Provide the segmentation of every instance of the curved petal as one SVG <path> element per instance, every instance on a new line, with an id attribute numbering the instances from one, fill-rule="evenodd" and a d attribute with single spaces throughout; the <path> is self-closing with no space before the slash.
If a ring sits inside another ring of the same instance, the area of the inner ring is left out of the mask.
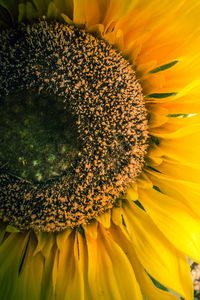
<path id="1" fill-rule="evenodd" d="M 189 208 L 192 209 L 193 213 L 200 217 L 200 187 L 199 183 L 171 178 L 171 177 L 150 169 L 145 171 L 147 172 L 152 185 L 150 186 L 154 186 L 157 188 L 165 194 L 171 197 L 181 201 Z"/>
<path id="2" fill-rule="evenodd" d="M 134 250 L 134 244 L 131 243 L 130 240 L 127 240 L 122 232 L 118 226 L 113 225 L 109 230 L 113 238 L 123 250 L 126 254 L 130 261 L 132 265 L 136 275 L 136 277 L 140 285 L 143 295 L 147 297 L 147 299 L 152 300 L 177 300 L 177 297 L 170 293 L 157 288 L 153 283 L 143 266 L 141 264 Z"/>
<path id="3" fill-rule="evenodd" d="M 134 204 L 130 202 L 128 204 L 124 204 L 125 218 L 125 222 L 131 237 L 136 254 L 144 269 L 154 278 L 159 278 L 159 282 L 164 286 L 176 292 L 180 295 L 187 299 L 192 299 L 193 292 L 192 279 L 191 281 L 190 269 L 185 256 L 176 250 L 176 249 L 164 236 L 158 229 L 150 218 L 147 213 Z"/>
<path id="4" fill-rule="evenodd" d="M 87 244 L 88 248 L 88 273 L 89 283 L 93 299 L 113 299 L 117 300 L 132 299 L 142 299 L 142 295 L 132 267 L 126 255 L 118 245 L 114 242 L 112 238 L 100 224 L 98 238 L 94 240 L 88 235 L 86 235 Z"/>
<path id="5" fill-rule="evenodd" d="M 65 242 L 63 249 L 59 253 L 56 274 L 57 274 L 55 288 L 56 298 L 65 300 L 70 299 L 75 300 L 79 299 L 82 300 L 87 299 L 91 299 L 91 296 L 88 284 L 87 275 L 87 270 L 88 266 L 87 259 L 87 248 L 85 240 L 81 234 L 76 231 L 76 233 L 71 235 Z"/>
<path id="6" fill-rule="evenodd" d="M 159 229 L 166 237 L 177 249 L 193 259 L 200 262 L 200 219 L 181 201 L 168 196 L 160 192 L 153 188 L 149 189 L 138 189 L 139 198 L 148 214 L 152 219 L 156 225 Z"/>

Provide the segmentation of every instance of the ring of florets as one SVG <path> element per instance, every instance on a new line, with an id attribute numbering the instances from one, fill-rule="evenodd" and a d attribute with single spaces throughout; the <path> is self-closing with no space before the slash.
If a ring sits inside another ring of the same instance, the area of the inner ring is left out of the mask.
<path id="1" fill-rule="evenodd" d="M 0 177 L 0 219 L 22 229 L 32 228 L 36 230 L 47 231 L 57 231 L 85 224 L 116 204 L 119 197 L 141 172 L 147 147 L 148 130 L 147 121 L 147 115 L 140 85 L 137 81 L 132 66 L 123 58 L 121 54 L 104 41 L 95 37 L 83 30 L 64 24 L 43 20 L 31 25 L 20 24 L 17 29 L 3 29 L 0 34 L 1 45 L 0 50 L 0 95 L 6 95 L 17 89 L 20 90 L 37 89 L 38 93 L 44 91 L 50 94 L 55 94 L 63 98 L 63 103 L 69 106 L 75 118 L 81 146 L 81 150 L 72 163 L 70 171 L 53 181 L 40 184 L 35 184 L 23 179 L 16 178 L 1 170 Z"/>

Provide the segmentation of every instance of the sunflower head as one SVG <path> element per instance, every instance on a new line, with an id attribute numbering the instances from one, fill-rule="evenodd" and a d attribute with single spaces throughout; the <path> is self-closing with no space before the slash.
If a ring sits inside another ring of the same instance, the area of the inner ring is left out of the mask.
<path id="1" fill-rule="evenodd" d="M 80 226 L 88 222 L 101 213 L 113 207 L 120 196 L 134 180 L 141 171 L 144 163 L 144 158 L 147 148 L 147 116 L 141 87 L 136 79 L 134 70 L 118 51 L 114 49 L 106 42 L 93 36 L 84 30 L 43 18 L 33 24 L 19 24 L 17 29 L 4 29 L 1 34 L 2 48 L 1 46 L 2 66 L 0 76 L 0 91 L 3 99 L 1 112 L 1 119 L 5 121 L 1 131 L 5 133 L 4 146 L 1 152 L 2 163 L 6 168 L 2 168 L 1 183 L 4 192 L 11 191 L 9 200 L 2 197 L 1 212 L 4 221 L 21 228 L 31 228 L 47 231 L 54 230 L 58 231 L 68 227 Z M 18 202 L 27 203 L 21 212 Z M 54 95 L 53 99 L 48 99 L 48 95 Z M 15 137 L 15 141 L 10 139 L 11 135 Z M 44 219 L 44 210 L 46 215 Z"/>
<path id="2" fill-rule="evenodd" d="M 32 300 L 89 300 L 120 300 L 133 299 L 142 300 L 144 296 L 151 300 L 176 300 L 176 296 L 167 290 L 163 286 L 189 300 L 193 299 L 192 281 L 186 256 L 200 262 L 199 248 L 200 240 L 199 180 L 200 176 L 199 145 L 199 82 L 200 67 L 199 52 L 199 20 L 200 6 L 199 1 L 139 0 L 0 0 L 0 134 L 3 138 L 0 145 L 0 298 L 9 300 L 14 299 L 26 300 L 29 294 Z"/>

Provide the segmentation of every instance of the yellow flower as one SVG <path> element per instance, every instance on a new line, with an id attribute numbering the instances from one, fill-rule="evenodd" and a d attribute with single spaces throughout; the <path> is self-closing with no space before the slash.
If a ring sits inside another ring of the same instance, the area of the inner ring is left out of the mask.
<path id="1" fill-rule="evenodd" d="M 91 193 L 92 202 L 86 197 L 80 198 L 78 203 L 70 197 L 74 210 L 67 211 L 64 225 L 60 225 L 57 218 L 53 218 L 53 225 L 48 219 L 49 211 L 43 210 L 48 216 L 42 215 L 39 225 L 31 221 L 28 229 L 26 217 L 22 212 L 27 203 L 23 202 L 16 205 L 18 197 L 11 198 L 13 190 L 23 192 L 15 182 L 5 185 L 7 175 L 0 174 L 0 214 L 2 221 L 0 235 L 0 298 L 8 300 L 69 300 L 116 300 L 139 299 L 160 300 L 179 299 L 173 294 L 156 287 L 151 278 L 155 279 L 165 287 L 175 292 L 187 300 L 193 300 L 193 290 L 190 270 L 186 256 L 200 263 L 200 207 L 199 203 L 200 191 L 200 121 L 199 112 L 200 108 L 199 89 L 200 79 L 199 28 L 200 1 L 138 0 L 51 0 L 13 1 L 0 0 L 0 22 L 5 34 L 22 22 L 34 23 L 39 17 L 46 26 L 54 19 L 65 25 L 57 28 L 67 34 L 74 36 L 74 29 L 83 34 L 80 39 L 89 39 L 89 43 L 101 43 L 109 48 L 108 52 L 112 59 L 119 56 L 120 66 L 128 72 L 126 90 L 119 95 L 125 94 L 128 105 L 132 103 L 132 96 L 133 90 L 145 101 L 145 108 L 141 105 L 136 112 L 143 120 L 138 130 L 143 131 L 142 140 L 144 145 L 134 149 L 135 153 L 126 170 L 116 175 L 115 181 L 107 183 L 104 194 L 99 188 L 99 199 L 97 193 Z M 28 24 L 26 30 L 32 34 L 40 27 Z M 3 67 L 3 51 L 0 47 L 0 63 Z M 134 71 L 127 65 L 122 56 L 134 67 Z M 87 201 L 98 206 L 84 206 Z M 130 91 L 131 81 L 131 75 L 135 86 Z M 148 117 L 148 137 L 145 123 Z M 138 167 L 138 172 L 132 174 L 133 169 Z M 138 153 L 142 148 L 142 153 L 137 161 Z M 107 196 L 116 195 L 113 201 Z M 15 206 L 19 207 L 19 213 L 15 215 L 16 210 Z M 48 225 L 40 225 L 44 221 L 48 221 Z M 89 218 L 85 212 L 86 208 L 89 212 Z M 97 179 L 94 174 L 92 183 Z M 123 130 L 128 133 L 126 125 Z M 30 218 L 34 219 L 32 210 Z"/>

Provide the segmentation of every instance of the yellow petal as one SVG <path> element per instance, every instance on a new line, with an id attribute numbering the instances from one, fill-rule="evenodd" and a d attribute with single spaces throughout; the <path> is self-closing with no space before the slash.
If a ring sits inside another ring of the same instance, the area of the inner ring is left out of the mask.
<path id="1" fill-rule="evenodd" d="M 192 125 L 181 128 L 176 131 L 172 132 L 162 132 L 161 129 L 157 129 L 157 131 L 152 131 L 151 129 L 151 135 L 164 139 L 170 139 L 168 140 L 180 138 L 186 138 L 188 135 L 188 138 L 190 138 L 190 134 L 199 134 L 200 136 L 200 124 L 192 124 Z M 186 119 L 188 118 L 184 118 L 182 119 Z M 176 144 L 176 142 L 173 143 Z"/>
<path id="2" fill-rule="evenodd" d="M 18 9 L 19 9 L 18 22 L 22 22 L 24 20 L 28 20 L 26 19 L 30 20 L 34 19 L 38 17 L 38 13 L 34 6 L 29 2 L 25 3 L 20 3 Z"/>
<path id="3" fill-rule="evenodd" d="M 53 2 L 58 10 L 59 10 L 61 14 L 65 14 L 68 18 L 72 20 L 73 18 L 73 0 L 53 0 Z"/>
<path id="4" fill-rule="evenodd" d="M 47 299 L 54 300 L 55 298 L 56 280 L 58 257 L 58 250 L 55 246 L 55 242 L 54 240 L 54 244 L 50 245 L 50 251 L 48 251 L 48 256 L 43 257 L 43 270 L 42 279 L 40 284 L 41 288 L 41 292 L 40 297 L 42 299 Z"/>
<path id="5" fill-rule="evenodd" d="M 74 300 L 78 299 L 82 300 L 91 298 L 90 297 L 90 292 L 88 284 L 87 275 L 87 249 L 84 237 L 79 233 L 77 231 L 76 234 L 74 244 L 74 272 L 70 274 L 70 279 L 67 284 L 68 285 L 68 289 L 67 291 L 64 299 L 70 299 Z M 66 264 L 65 268 L 69 267 Z"/>
<path id="6" fill-rule="evenodd" d="M 189 181 L 196 183 L 199 183 L 200 173 L 200 164 L 192 164 L 189 162 L 186 164 L 181 163 L 177 161 L 168 159 L 169 158 L 163 158 L 162 163 L 157 166 L 156 165 L 156 170 L 157 170 L 163 174 L 164 174 L 173 178 L 176 180 L 178 179 L 182 180 Z"/>
<path id="7" fill-rule="evenodd" d="M 22 266 L 21 264 L 20 272 L 18 272 L 18 276 L 17 287 L 14 294 L 14 299 L 18 300 L 26 300 L 28 299 L 33 300 L 38 299 L 40 298 L 41 288 L 41 284 L 43 269 L 43 259 L 42 255 L 38 253 L 37 255 L 33 256 L 33 254 L 36 244 L 36 240 L 35 236 L 31 235 L 30 238 L 26 248 L 26 252 L 24 253 L 23 264 Z"/>
<path id="8" fill-rule="evenodd" d="M 155 286 L 144 268 L 139 261 L 136 254 L 134 250 L 134 245 L 129 241 L 131 240 L 127 240 L 123 233 L 121 232 L 119 227 L 118 227 L 114 225 L 109 229 L 109 231 L 116 243 L 117 242 L 121 249 L 125 252 L 131 263 L 133 267 L 138 282 L 139 282 L 141 290 L 144 296 L 146 296 L 148 300 L 177 300 L 177 297 L 170 293 L 169 292 L 163 291 Z"/>
<path id="9" fill-rule="evenodd" d="M 42 232 L 38 232 L 36 233 L 37 237 L 37 247 L 36 247 L 33 255 L 37 255 L 36 254 L 41 251 L 42 253 L 45 257 L 49 257 L 50 252 L 52 248 L 55 243 L 55 235 L 52 233 Z"/>
<path id="10" fill-rule="evenodd" d="M 86 5 L 87 21 L 87 25 L 86 23 L 87 28 L 89 28 L 97 24 L 101 24 L 104 28 L 103 19 L 104 18 L 108 5 L 108 1 L 106 0 L 98 1 L 100 0 L 95 0 L 91 1 L 86 1 Z"/>
<path id="11" fill-rule="evenodd" d="M 20 270 L 20 266 L 22 266 L 23 262 L 23 256 L 26 250 L 29 239 L 30 234 L 28 233 L 25 234 L 21 233 L 10 233 L 7 237 L 3 242 L 0 247 L 0 280 L 1 284 L 0 293 L 0 298 L 5 300 L 14 299 L 15 291 L 17 289 L 18 281 L 18 275 Z"/>
<path id="12" fill-rule="evenodd" d="M 72 229 L 69 228 L 69 229 L 63 231 L 56 234 L 56 238 L 57 246 L 60 250 L 63 250 L 65 244 L 69 236 L 72 232 Z"/>
<path id="13" fill-rule="evenodd" d="M 93 240 L 87 234 L 86 236 L 88 248 L 88 273 L 89 283 L 93 299 L 111 300 L 113 299 L 117 300 L 130 299 L 142 299 L 142 297 L 139 286 L 135 277 L 133 269 L 126 255 L 117 244 L 113 241 L 111 237 L 101 225 L 99 234 L 97 239 Z"/>
<path id="14" fill-rule="evenodd" d="M 136 254 L 144 268 L 154 279 L 159 278 L 159 282 L 168 288 L 175 291 L 180 295 L 187 299 L 192 299 L 193 290 L 189 266 L 184 255 L 177 251 L 175 247 L 170 243 L 158 229 L 148 215 L 134 204 L 130 202 L 124 206 L 125 216 L 125 222 L 130 233 Z M 185 270 L 180 271 L 180 267 Z"/>
<path id="15" fill-rule="evenodd" d="M 186 255 L 197 261 L 200 261 L 200 254 L 199 250 L 200 246 L 200 219 L 181 201 L 168 196 L 153 189 L 149 189 L 145 190 L 139 189 L 139 198 L 148 214 L 152 219 L 155 223 L 158 228 L 175 247 Z"/>
<path id="16" fill-rule="evenodd" d="M 130 239 L 127 229 L 124 223 L 124 219 L 123 214 L 124 212 L 122 208 L 120 207 L 116 207 L 118 208 L 113 208 L 112 211 L 112 222 L 120 228 L 124 235 L 128 239 Z"/>
<path id="17" fill-rule="evenodd" d="M 153 185 L 159 188 L 162 192 L 171 197 L 177 199 L 181 201 L 196 214 L 200 217 L 200 187 L 199 183 L 189 182 L 191 181 L 179 180 L 152 170 L 146 170 L 147 173 L 148 171 L 149 178 L 152 182 L 152 186 Z"/>
<path id="18" fill-rule="evenodd" d="M 73 235 L 70 235 L 69 239 L 65 243 L 63 250 L 60 252 L 57 270 L 56 287 L 56 295 L 58 299 L 67 300 L 69 299 L 74 300 L 81 299 L 79 300 L 87 299 L 91 299 L 90 288 L 89 290 L 87 275 L 87 248 L 84 237 L 76 231 Z"/>
<path id="19" fill-rule="evenodd" d="M 84 0 L 73 0 L 74 5 L 73 6 L 73 20 L 74 24 L 81 25 L 81 24 L 85 24 L 86 22 L 86 1 Z"/>
<path id="20" fill-rule="evenodd" d="M 55 286 L 57 298 L 65 300 L 67 296 L 67 293 L 68 285 L 71 284 L 72 278 L 72 274 L 74 274 L 74 268 L 75 268 L 74 264 L 73 249 L 75 240 L 75 236 L 73 232 L 68 238 L 63 240 L 63 246 L 61 250 L 59 255 L 59 259 L 57 269 L 57 275 L 56 286 Z"/>
<path id="21" fill-rule="evenodd" d="M 32 2 L 36 8 L 40 15 L 41 17 L 42 13 L 46 12 L 49 5 L 50 4 L 52 3 L 53 4 L 51 1 L 52 0 L 33 0 L 31 1 L 29 0 L 29 2 Z"/>
<path id="22" fill-rule="evenodd" d="M 198 79 L 197 79 L 185 86 L 185 88 L 180 91 L 179 92 L 174 98 L 172 102 L 168 102 L 164 103 L 164 106 L 168 109 L 169 113 L 173 114 L 180 113 L 186 114 L 199 113 L 200 111 L 200 100 L 199 102 L 200 94 L 199 88 L 200 84 L 200 80 Z"/>
<path id="23" fill-rule="evenodd" d="M 88 236 L 89 234 L 91 238 L 95 239 L 97 238 L 98 230 L 98 222 L 94 221 L 88 224 L 83 226 L 84 231 L 87 232 Z"/>
<path id="24" fill-rule="evenodd" d="M 110 227 L 111 213 L 109 209 L 108 211 L 96 217 L 96 220 L 102 224 L 104 226 L 102 227 L 108 228 Z"/>
<path id="25" fill-rule="evenodd" d="M 148 105 L 147 107 L 150 112 L 150 118 L 149 125 L 150 129 L 157 127 L 159 127 L 167 122 L 168 118 L 167 119 L 168 111 L 166 108 L 162 108 L 161 106 L 150 104 L 152 105 Z"/>
<path id="26" fill-rule="evenodd" d="M 58 18 L 59 14 L 58 10 L 53 2 L 50 2 L 50 3 L 47 10 L 47 18 L 55 19 Z"/>
<path id="27" fill-rule="evenodd" d="M 179 161 L 186 164 L 190 162 L 194 164 L 196 164 L 200 163 L 200 155 L 199 157 L 200 149 L 200 143 L 197 142 L 199 138 L 199 133 L 200 125 L 194 125 L 189 128 L 180 130 L 178 131 L 173 135 L 168 134 L 168 138 L 162 139 L 160 144 L 159 147 L 160 151 L 162 151 L 164 155 L 171 159 Z"/>

